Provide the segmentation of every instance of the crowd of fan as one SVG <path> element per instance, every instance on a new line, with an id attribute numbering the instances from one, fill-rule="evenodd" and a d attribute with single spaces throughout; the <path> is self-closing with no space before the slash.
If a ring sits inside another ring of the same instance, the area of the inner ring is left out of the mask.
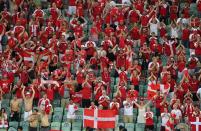
<path id="1" fill-rule="evenodd" d="M 201 78 L 200 64 L 201 56 L 201 25 L 200 21 L 201 13 L 201 0 L 186 0 L 181 3 L 179 0 L 124 0 L 120 1 L 102 0 L 69 0 L 68 2 L 60 0 L 43 0 L 39 1 L 27 0 L 0 0 L 1 17 L 0 22 L 0 69 L 1 78 L 0 82 L 2 99 L 4 99 L 5 95 L 11 93 L 13 97 L 11 101 L 11 115 L 7 117 L 5 109 L 1 109 L 0 118 L 5 122 L 0 122 L 1 127 L 8 127 L 8 121 L 19 121 L 19 104 L 23 99 L 25 108 L 24 120 L 33 121 L 35 115 L 39 114 L 48 121 L 48 115 L 50 111 L 51 103 L 56 99 L 70 98 L 69 103 L 66 107 L 68 111 L 67 117 L 73 121 L 75 112 L 79 107 L 88 108 L 110 109 L 114 110 L 118 118 L 120 108 L 124 108 L 124 116 L 123 121 L 126 123 L 131 123 L 136 120 L 133 115 L 133 108 L 138 108 L 138 112 L 137 123 L 146 123 L 146 130 L 154 130 L 154 126 L 153 113 L 150 109 L 150 103 L 156 109 L 156 113 L 158 123 L 162 118 L 162 126 L 161 130 L 166 130 L 170 131 L 173 127 L 182 122 L 189 123 L 191 116 L 201 117 L 200 109 L 201 93 L 201 88 L 199 89 Z M 42 126 L 46 130 L 49 126 L 49 122 L 44 122 Z M 32 114 L 33 105 L 38 106 L 38 110 L 35 108 Z M 192 5 L 196 5 L 193 11 L 191 9 Z"/>

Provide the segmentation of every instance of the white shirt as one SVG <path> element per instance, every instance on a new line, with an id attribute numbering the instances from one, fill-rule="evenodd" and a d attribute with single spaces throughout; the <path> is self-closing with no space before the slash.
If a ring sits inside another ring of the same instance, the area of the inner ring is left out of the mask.
<path id="1" fill-rule="evenodd" d="M 156 23 L 157 24 L 151 23 L 150 24 L 150 35 L 151 35 L 153 31 L 157 37 L 158 35 L 158 28 L 157 30 L 158 24 Z"/>
<path id="2" fill-rule="evenodd" d="M 72 118 L 74 119 L 76 115 L 75 114 L 75 110 L 76 112 L 77 108 L 75 104 L 71 104 L 73 105 L 68 105 L 67 108 L 68 112 L 67 113 L 67 118 L 73 119 Z"/>
<path id="3" fill-rule="evenodd" d="M 160 125 L 165 126 L 168 120 L 169 120 L 169 115 L 170 117 L 169 113 L 161 113 L 162 123 L 162 124 Z"/>
<path id="4" fill-rule="evenodd" d="M 200 87 L 197 91 L 198 96 L 199 94 L 200 100 L 201 98 L 201 89 Z"/>
<path id="5" fill-rule="evenodd" d="M 129 116 L 133 115 L 133 103 L 130 103 L 127 105 L 128 102 L 126 101 L 123 102 L 124 108 L 124 115 L 129 115 Z"/>
<path id="6" fill-rule="evenodd" d="M 178 38 L 178 31 L 179 31 L 177 27 L 173 28 L 171 26 L 171 37 L 174 38 Z"/>
<path id="7" fill-rule="evenodd" d="M 178 109 L 173 109 L 171 112 L 171 113 L 176 115 L 176 119 L 180 119 L 180 118 L 182 115 L 181 111 Z"/>

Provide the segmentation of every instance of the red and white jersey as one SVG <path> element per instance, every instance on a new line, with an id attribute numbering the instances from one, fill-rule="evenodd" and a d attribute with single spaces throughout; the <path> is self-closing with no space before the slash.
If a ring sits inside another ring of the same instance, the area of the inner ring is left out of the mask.
<path id="1" fill-rule="evenodd" d="M 40 35 L 38 34 L 39 32 L 39 25 L 37 24 L 33 24 L 29 26 L 31 27 L 29 29 L 30 35 L 36 36 Z"/>
<path id="2" fill-rule="evenodd" d="M 146 121 L 146 125 L 153 125 L 154 124 L 153 119 L 153 112 L 149 111 L 150 112 L 146 112 L 144 115 Z"/>
<path id="3" fill-rule="evenodd" d="M 111 102 L 110 105 L 110 109 L 114 111 L 116 115 L 118 115 L 119 109 L 120 106 L 118 102 Z"/>
<path id="4" fill-rule="evenodd" d="M 53 27 L 51 26 L 49 26 L 45 28 L 45 31 L 49 34 L 47 35 L 52 35 L 54 32 L 55 31 Z"/>
<path id="5" fill-rule="evenodd" d="M 111 40 L 105 40 L 101 42 L 101 44 L 104 50 L 107 51 L 109 47 L 113 47 L 114 46 Z"/>
<path id="6" fill-rule="evenodd" d="M 45 106 L 46 108 L 49 104 L 50 106 L 50 100 L 48 99 L 41 98 L 38 103 L 38 107 L 42 110 L 45 110 Z"/>
<path id="7" fill-rule="evenodd" d="M 109 102 L 110 98 L 107 96 L 101 95 L 103 96 L 100 96 L 99 100 L 99 104 L 100 104 L 104 107 L 108 107 L 109 106 Z"/>
<path id="8" fill-rule="evenodd" d="M 13 31 L 16 37 L 22 32 L 25 30 L 24 26 L 15 26 Z"/>
<path id="9" fill-rule="evenodd" d="M 96 45 L 94 41 L 88 41 L 85 43 L 85 47 L 96 47 Z"/>
<path id="10" fill-rule="evenodd" d="M 41 9 L 36 9 L 33 13 L 32 15 L 36 18 L 43 18 L 45 14 L 43 10 Z"/>
<path id="11" fill-rule="evenodd" d="M 1 13 L 2 19 L 4 19 L 8 21 L 9 21 L 11 17 L 11 13 L 7 11 L 2 11 Z"/>
<path id="12" fill-rule="evenodd" d="M 189 104 L 185 103 L 184 107 L 185 109 L 184 114 L 185 112 L 185 116 L 190 117 L 188 116 L 192 116 L 194 109 L 193 105 L 191 104 Z"/>

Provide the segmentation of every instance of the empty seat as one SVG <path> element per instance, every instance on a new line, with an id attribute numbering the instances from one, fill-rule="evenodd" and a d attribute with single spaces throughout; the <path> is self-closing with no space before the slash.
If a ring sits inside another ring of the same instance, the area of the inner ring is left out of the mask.
<path id="1" fill-rule="evenodd" d="M 60 122 L 52 122 L 51 125 L 51 130 L 60 130 L 61 125 Z"/>
<path id="2" fill-rule="evenodd" d="M 71 123 L 65 122 L 63 122 L 62 125 L 61 130 L 64 131 L 70 131 L 71 127 Z"/>
<path id="3" fill-rule="evenodd" d="M 9 127 L 13 127 L 17 129 L 18 125 L 18 122 L 16 121 L 13 121 L 9 122 Z"/>
<path id="4" fill-rule="evenodd" d="M 67 116 L 68 115 L 64 114 L 62 120 L 62 122 L 67 122 Z"/>
<path id="5" fill-rule="evenodd" d="M 80 122 L 73 122 L 72 125 L 72 131 L 80 131 L 81 129 L 81 127 L 82 123 Z"/>
<path id="6" fill-rule="evenodd" d="M 160 131 L 161 129 L 161 123 L 158 123 L 157 126 L 157 131 Z"/>
<path id="7" fill-rule="evenodd" d="M 9 126 L 8 131 L 17 131 L 17 128 L 11 127 L 10 128 Z M 5 129 L 5 131 L 6 131 L 6 130 Z"/>
<path id="8" fill-rule="evenodd" d="M 10 100 L 8 99 L 3 99 L 1 105 L 2 108 L 6 108 L 6 107 L 10 106 Z"/>
<path id="9" fill-rule="evenodd" d="M 54 113 L 57 112 L 61 113 L 62 115 L 63 113 L 63 107 L 55 107 L 54 109 Z"/>
<path id="10" fill-rule="evenodd" d="M 63 115 L 58 113 L 55 113 L 53 116 L 52 121 L 55 122 L 61 122 L 62 118 Z"/>
<path id="11" fill-rule="evenodd" d="M 135 130 L 136 131 L 143 131 L 145 128 L 145 124 L 141 123 L 136 123 Z"/>
<path id="12" fill-rule="evenodd" d="M 61 100 L 57 99 L 53 101 L 53 107 L 60 107 L 61 105 L 60 101 Z"/>
<path id="13" fill-rule="evenodd" d="M 135 127 L 135 124 L 133 123 L 125 123 L 125 128 L 129 131 L 134 131 Z"/>

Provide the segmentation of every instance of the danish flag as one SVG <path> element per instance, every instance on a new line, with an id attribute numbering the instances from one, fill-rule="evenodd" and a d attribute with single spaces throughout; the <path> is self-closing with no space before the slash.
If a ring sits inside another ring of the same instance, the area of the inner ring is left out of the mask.
<path id="1" fill-rule="evenodd" d="M 84 109 L 83 116 L 83 122 L 84 127 L 99 128 L 115 128 L 115 120 L 116 122 L 115 113 L 112 111 L 114 110 L 106 110 L 90 109 Z"/>

